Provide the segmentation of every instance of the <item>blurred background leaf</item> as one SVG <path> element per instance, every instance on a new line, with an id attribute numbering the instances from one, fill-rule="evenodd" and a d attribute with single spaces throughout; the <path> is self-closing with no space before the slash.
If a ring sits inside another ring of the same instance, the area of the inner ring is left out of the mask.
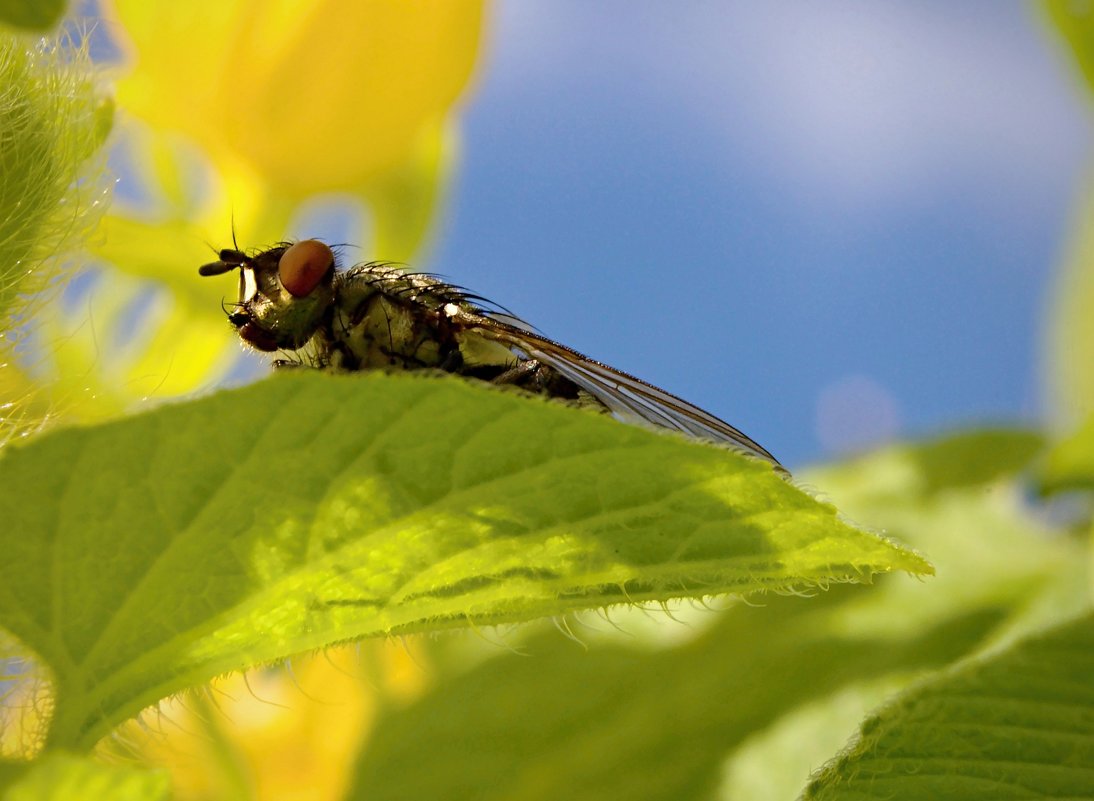
<path id="1" fill-rule="evenodd" d="M 831 608 L 854 593 L 841 587 L 818 599 L 770 598 L 757 607 L 738 605 L 695 641 L 657 653 L 612 644 L 584 650 L 554 633 L 521 642 L 522 655 L 503 655 L 443 686 L 417 703 L 381 718 L 359 764 L 351 799 L 425 798 L 440 794 L 452 799 L 601 798 L 671 799 L 708 797 L 717 785 L 722 763 L 744 740 L 803 703 L 822 698 L 846 684 L 895 672 L 906 673 L 945 664 L 976 644 L 999 619 L 1000 610 L 985 609 L 944 626 L 905 637 L 843 635 L 829 626 Z M 427 763 L 430 770 L 413 769 Z"/>
<path id="2" fill-rule="evenodd" d="M 1052 311 L 1048 318 L 1050 347 L 1047 362 L 1051 396 L 1055 404 L 1060 428 L 1073 427 L 1082 423 L 1094 410 L 1094 310 L 1094 197 L 1088 188 L 1087 198 L 1073 218 L 1070 248 L 1057 281 Z M 1067 53 L 1074 65 L 1089 106 L 1094 88 L 1094 8 L 1088 3 L 1073 3 L 1066 0 L 1045 0 L 1041 6 L 1052 27 L 1062 39 Z"/>
<path id="3" fill-rule="evenodd" d="M 1094 618 L 1090 614 L 1013 645 L 1009 649 L 958 666 L 900 696 L 863 724 L 858 744 L 822 770 L 802 798 L 811 799 L 948 799 L 973 801 L 1028 796 L 1031 791 L 1040 796 L 1079 799 L 1094 796 L 1094 719 L 1088 711 L 1094 706 Z"/>
<path id="4" fill-rule="evenodd" d="M 170 778 L 162 771 L 153 771 L 133 766 L 107 765 L 87 757 L 60 752 L 55 752 L 30 765 L 0 763 L 0 787 L 4 788 L 4 801 L 78 801 L 96 799 L 100 801 L 166 801 L 170 796 Z"/>
<path id="5" fill-rule="evenodd" d="M 66 11 L 67 3 L 63 0 L 0 0 L 0 22 L 5 23 L 13 27 L 38 32 L 44 32 L 54 27 L 61 19 Z"/>
<path id="6" fill-rule="evenodd" d="M 34 42 L 4 32 L 0 41 L 0 80 L 7 89 L 0 98 L 0 133 L 6 145 L 0 153 L 0 210 L 0 310 L 6 331 L 13 327 L 12 302 L 43 288 L 50 275 L 42 275 L 42 261 L 59 256 L 66 245 L 78 244 L 97 221 L 104 195 L 94 170 L 102 165 L 87 163 L 104 142 L 111 126 L 112 105 L 101 97 L 92 80 L 89 53 L 66 36 Z"/>
<path id="7" fill-rule="evenodd" d="M 1094 490 L 1094 415 L 1091 415 L 1083 426 L 1071 436 L 1064 438 L 1053 446 L 1046 456 L 1039 477 L 1044 489 L 1051 492 L 1069 489 Z"/>
<path id="8" fill-rule="evenodd" d="M 47 305 L 46 293 L 64 275 L 73 273 L 77 251 L 102 214 L 108 195 L 104 187 L 103 159 L 97 154 L 112 125 L 112 105 L 96 87 L 86 44 L 65 34 L 35 41 L 0 30 L 0 139 L 4 144 L 0 151 L 0 393 L 0 443 L 35 430 L 58 403 L 30 373 L 30 366 L 17 352 L 26 342 L 34 312 Z"/>

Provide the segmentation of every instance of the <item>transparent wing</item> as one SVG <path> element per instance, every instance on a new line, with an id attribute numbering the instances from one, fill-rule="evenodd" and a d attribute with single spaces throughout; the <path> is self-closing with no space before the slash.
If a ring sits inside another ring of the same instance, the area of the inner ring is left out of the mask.
<path id="1" fill-rule="evenodd" d="M 489 313 L 482 315 L 450 307 L 453 321 L 461 323 L 485 338 L 502 343 L 525 355 L 553 368 L 568 379 L 600 400 L 620 419 L 633 422 L 642 422 L 681 432 L 697 438 L 727 444 L 770 461 L 781 469 L 779 462 L 765 449 L 738 429 L 687 401 L 628 374 L 591 359 L 561 344 L 544 337 L 531 330 L 521 320 L 519 326 L 512 323 L 516 318 Z"/>

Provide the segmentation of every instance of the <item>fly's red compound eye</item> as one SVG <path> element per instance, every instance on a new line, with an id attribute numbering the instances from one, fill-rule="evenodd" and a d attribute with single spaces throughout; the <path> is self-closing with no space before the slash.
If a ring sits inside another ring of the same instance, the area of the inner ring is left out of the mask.
<path id="1" fill-rule="evenodd" d="M 280 280 L 287 291 L 295 297 L 305 297 L 312 292 L 332 267 L 334 259 L 333 252 L 329 246 L 317 240 L 303 240 L 288 247 L 279 259 L 278 272 Z"/>

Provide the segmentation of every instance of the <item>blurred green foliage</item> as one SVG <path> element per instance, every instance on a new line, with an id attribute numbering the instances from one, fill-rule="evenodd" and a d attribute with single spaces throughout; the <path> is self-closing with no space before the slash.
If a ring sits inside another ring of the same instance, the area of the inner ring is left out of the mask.
<path id="1" fill-rule="evenodd" d="M 103 195 L 91 158 L 104 142 L 111 126 L 112 106 L 100 96 L 90 78 L 90 64 L 86 52 L 70 44 L 66 37 L 32 42 L 6 32 L 0 34 L 0 81 L 5 89 L 0 95 L 0 228 L 0 314 L 6 332 L 12 328 L 13 301 L 41 288 L 51 277 L 46 260 L 56 256 L 71 242 L 79 243 L 95 223 Z"/>
<path id="2" fill-rule="evenodd" d="M 0 0 L 0 22 L 18 29 L 37 32 L 47 32 L 60 22 L 67 8 L 66 0 Z"/>
<path id="3" fill-rule="evenodd" d="M 1046 380 L 1055 404 L 1059 427 L 1065 428 L 1077 425 L 1094 412 L 1094 315 L 1091 311 L 1094 307 L 1094 192 L 1088 191 L 1088 198 L 1075 217 L 1070 249 L 1058 278 L 1053 307 L 1046 321 L 1050 344 L 1046 367 Z M 1053 32 L 1061 37 L 1066 46 L 1064 55 L 1076 65 L 1077 84 L 1088 101 L 1094 100 L 1094 11 L 1088 3 L 1065 0 L 1046 0 L 1041 6 Z"/>

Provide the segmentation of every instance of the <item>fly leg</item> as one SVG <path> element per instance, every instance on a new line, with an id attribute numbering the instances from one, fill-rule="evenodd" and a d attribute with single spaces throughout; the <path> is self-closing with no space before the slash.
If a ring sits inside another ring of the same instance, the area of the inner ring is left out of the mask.
<path id="1" fill-rule="evenodd" d="M 538 391 L 537 372 L 543 367 L 538 361 L 534 360 L 523 360 L 491 379 L 492 383 L 504 385 L 515 385 L 533 391 Z"/>
<path id="2" fill-rule="evenodd" d="M 437 369 L 447 372 L 460 374 L 464 365 L 463 355 L 458 348 L 453 348 L 446 353 L 437 365 Z"/>
<path id="3" fill-rule="evenodd" d="M 565 400 L 578 400 L 580 390 L 576 385 L 553 368 L 535 359 L 523 360 L 491 379 L 493 383 L 520 387 L 531 392 Z"/>
<path id="4" fill-rule="evenodd" d="M 316 369 L 334 369 L 329 361 L 317 359 L 314 364 L 307 364 L 298 357 L 294 359 L 276 359 L 270 364 L 274 369 L 279 370 Z"/>

